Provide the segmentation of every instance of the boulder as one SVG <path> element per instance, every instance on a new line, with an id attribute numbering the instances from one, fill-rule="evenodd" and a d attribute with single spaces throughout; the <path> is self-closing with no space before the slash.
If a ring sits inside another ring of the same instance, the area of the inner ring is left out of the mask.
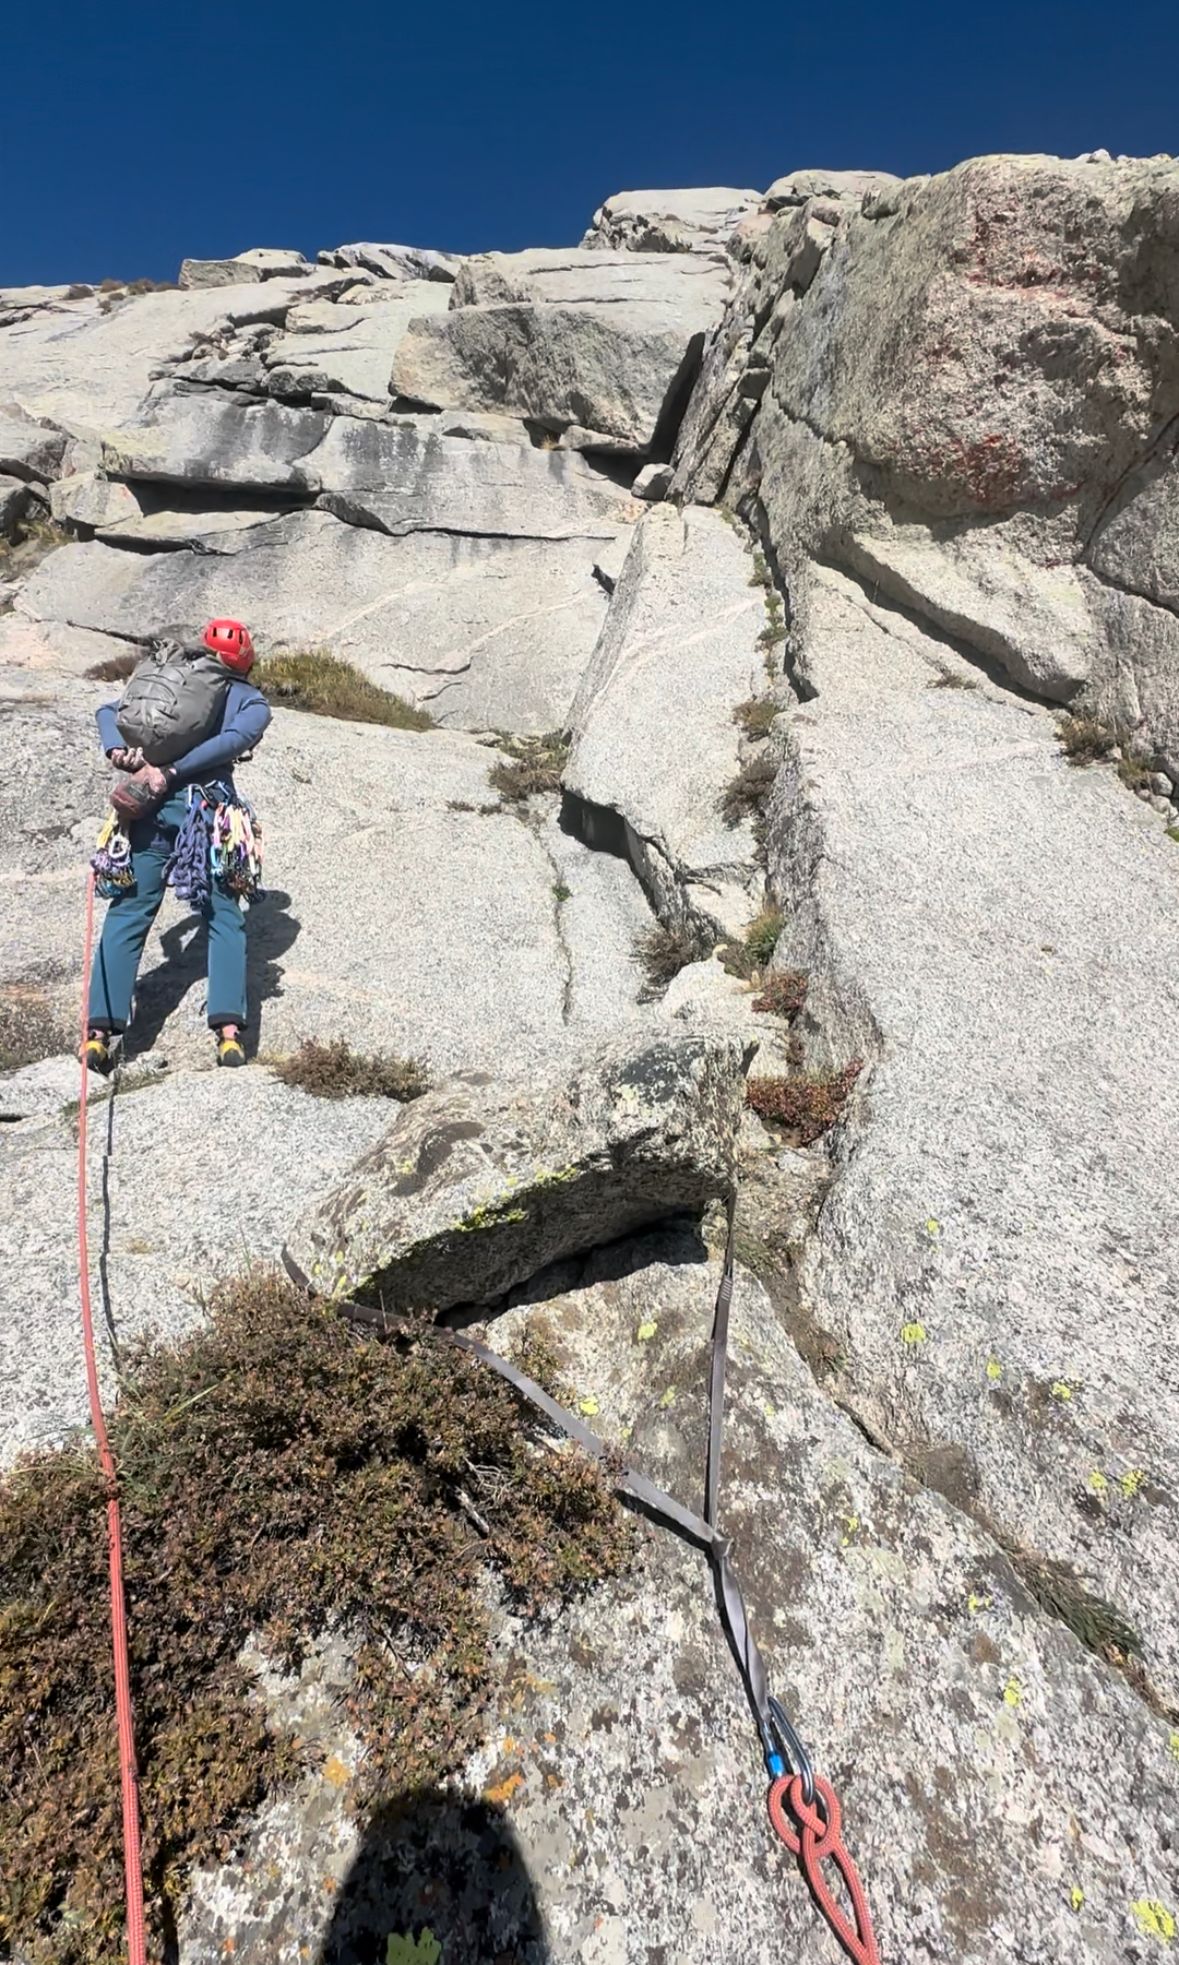
<path id="1" fill-rule="evenodd" d="M 133 522 L 141 517 L 141 504 L 129 486 L 106 478 L 93 471 L 76 472 L 52 484 L 49 495 L 51 515 L 57 523 L 91 532 L 123 522 Z"/>
<path id="2" fill-rule="evenodd" d="M 540 1085 L 496 1081 L 483 1073 L 459 1078 L 403 1110 L 378 1146 L 356 1163 L 339 1186 L 308 1210 L 289 1235 L 286 1254 L 319 1293 L 338 1299 L 363 1294 L 391 1315 L 426 1318 L 460 1304 L 489 1303 L 551 1262 L 600 1245 L 666 1216 L 695 1211 L 733 1191 L 735 1139 L 743 1101 L 743 1050 L 733 1037 L 691 1033 L 627 1037 L 584 1056 L 558 1078 Z"/>
<path id="3" fill-rule="evenodd" d="M 36 484 L 44 484 L 60 476 L 69 442 L 68 433 L 27 414 L 14 403 L 0 404 L 0 472 L 9 477 Z"/>
<path id="4" fill-rule="evenodd" d="M 743 219 L 757 209 L 760 201 L 758 192 L 722 187 L 700 189 L 623 192 L 608 199 L 595 213 L 582 247 L 607 251 L 714 254 L 721 252 Z"/>
<path id="5" fill-rule="evenodd" d="M 362 306 L 320 301 L 290 310 L 285 331 L 274 336 L 266 346 L 264 388 L 288 400 L 339 392 L 386 404 L 390 397 L 390 375 L 395 352 L 410 321 L 433 312 L 445 312 L 450 286 L 413 281 L 378 287 Z"/>
<path id="6" fill-rule="evenodd" d="M 775 962 L 809 974 L 803 1034 L 813 1069 L 840 1068 L 857 1056 L 873 1066 L 865 1103 L 838 1141 L 835 1180 L 801 1264 L 802 1304 L 842 1359 L 834 1390 L 869 1433 L 1015 1548 L 1078 1568 L 1141 1634 L 1146 1675 L 1172 1705 L 1179 1690 L 1179 1601 L 1166 1554 L 1179 1526 L 1173 1480 L 1179 1420 L 1156 1390 L 1179 1370 L 1175 1331 L 1165 1311 L 1178 1290 L 1179 1206 L 1171 1173 L 1179 1148 L 1179 937 L 1173 904 L 1174 848 L 1153 812 L 1128 795 L 1112 767 L 1075 770 L 1060 755 L 1052 716 L 997 689 L 931 687 L 945 667 L 944 646 L 831 571 L 812 583 L 797 671 L 810 699 L 781 719 L 788 755 L 768 812 L 769 875 L 786 914 Z M 1150 1152 L 1142 1151 L 1142 1098 L 1149 1106 Z"/>
<path id="7" fill-rule="evenodd" d="M 320 412 L 273 403 L 252 403 L 223 394 L 170 390 L 156 396 L 137 419 L 103 443 L 103 468 L 111 475 L 135 481 L 234 487 L 253 490 L 315 495 L 321 480 L 307 460 L 328 431 L 330 419 Z"/>
<path id="8" fill-rule="evenodd" d="M 766 623 L 761 590 L 751 583 L 752 561 L 738 534 L 714 512 L 661 505 L 648 512 L 637 527 L 599 639 L 571 711 L 572 746 L 563 781 L 582 835 L 626 852 L 660 917 L 670 925 L 714 940 L 719 932 L 738 933 L 757 906 L 750 898 L 761 883 L 749 819 L 730 827 L 720 812 L 722 796 L 740 768 L 740 739 L 733 712 L 765 683 L 758 638 Z M 674 736 L 668 731 L 669 690 L 675 701 Z"/>
<path id="9" fill-rule="evenodd" d="M 813 198 L 832 199 L 862 204 L 866 196 L 883 194 L 902 182 L 891 173 L 875 171 L 804 169 L 781 176 L 770 185 L 762 201 L 762 209 L 772 213 L 806 204 Z"/>
<path id="10" fill-rule="evenodd" d="M 450 282 L 463 262 L 460 255 L 393 244 L 358 243 L 320 251 L 317 256 L 319 264 L 340 268 L 353 267 L 367 272 L 380 279 Z"/>
<path id="11" fill-rule="evenodd" d="M 212 288 L 259 282 L 278 277 L 302 277 L 311 273 L 313 269 L 302 253 L 277 249 L 254 248 L 228 259 L 184 259 L 181 264 L 178 283 L 181 290 Z"/>
<path id="12" fill-rule="evenodd" d="M 8 540 L 14 539 L 34 495 L 31 485 L 25 480 L 0 473 L 0 538 Z"/>
<path id="13" fill-rule="evenodd" d="M 571 423 L 583 424 L 641 455 L 655 444 L 663 416 L 690 385 L 713 310 L 695 302 L 671 308 L 639 301 L 621 301 L 607 308 L 558 304 L 469 306 L 413 322 L 398 346 L 393 365 L 393 390 L 411 401 L 439 408 L 504 411 L 558 430 Z"/>
<path id="14" fill-rule="evenodd" d="M 643 467 L 637 475 L 631 489 L 634 497 L 653 503 L 661 501 L 670 489 L 673 473 L 670 464 L 650 464 Z"/>

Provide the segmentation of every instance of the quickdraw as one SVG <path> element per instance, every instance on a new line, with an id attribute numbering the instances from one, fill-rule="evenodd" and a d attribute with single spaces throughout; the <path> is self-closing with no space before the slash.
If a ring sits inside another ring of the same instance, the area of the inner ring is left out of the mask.
<path id="1" fill-rule="evenodd" d="M 132 866 L 130 840 L 120 818 L 113 809 L 108 814 L 99 832 L 94 853 L 90 863 L 95 876 L 95 887 L 102 898 L 109 900 L 134 888 L 135 878 Z"/>

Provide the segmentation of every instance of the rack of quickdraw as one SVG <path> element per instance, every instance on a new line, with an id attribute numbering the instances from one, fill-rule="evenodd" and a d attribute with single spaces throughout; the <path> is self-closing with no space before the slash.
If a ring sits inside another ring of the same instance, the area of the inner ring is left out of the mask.
<path id="1" fill-rule="evenodd" d="M 187 811 L 165 869 L 165 879 L 179 898 L 199 911 L 206 905 L 212 883 L 247 905 L 261 897 L 262 829 L 252 806 L 231 786 L 221 783 L 189 786 Z M 98 893 L 110 900 L 135 888 L 129 831 L 113 807 L 102 824 L 91 861 Z"/>

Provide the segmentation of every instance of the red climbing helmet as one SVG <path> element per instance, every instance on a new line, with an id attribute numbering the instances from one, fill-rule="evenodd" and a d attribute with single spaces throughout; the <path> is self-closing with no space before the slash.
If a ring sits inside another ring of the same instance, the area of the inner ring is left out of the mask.
<path id="1" fill-rule="evenodd" d="M 228 668 L 242 675 L 247 675 L 254 662 L 254 649 L 250 633 L 242 623 L 229 619 L 215 619 L 206 626 L 203 636 L 204 645 Z"/>

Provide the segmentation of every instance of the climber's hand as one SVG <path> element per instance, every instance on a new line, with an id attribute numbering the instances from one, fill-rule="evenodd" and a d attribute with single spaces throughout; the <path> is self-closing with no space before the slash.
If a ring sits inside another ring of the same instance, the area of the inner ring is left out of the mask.
<path id="1" fill-rule="evenodd" d="M 168 775 L 163 769 L 148 765 L 142 768 L 142 778 L 151 794 L 156 797 L 161 797 L 169 790 L 170 780 Z"/>

